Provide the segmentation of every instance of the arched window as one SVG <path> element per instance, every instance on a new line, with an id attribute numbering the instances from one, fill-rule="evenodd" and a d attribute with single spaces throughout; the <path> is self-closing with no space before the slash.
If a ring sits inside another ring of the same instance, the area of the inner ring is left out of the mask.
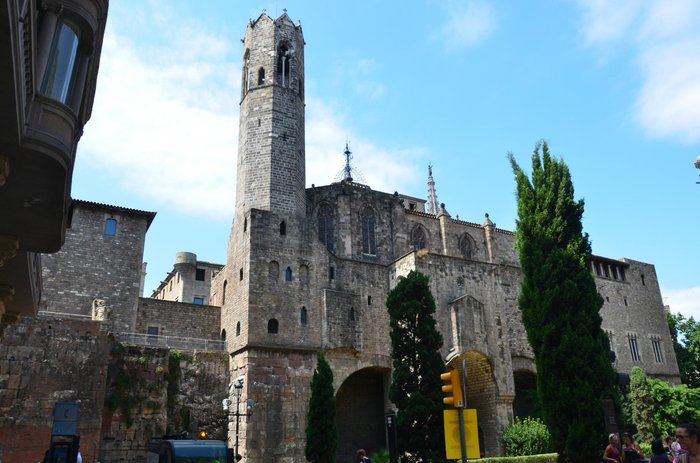
<path id="1" fill-rule="evenodd" d="M 224 305 L 226 300 L 227 281 L 226 279 L 223 284 L 222 294 L 221 305 Z"/>
<path id="2" fill-rule="evenodd" d="M 472 259 L 474 255 L 475 247 L 473 240 L 468 234 L 464 234 L 461 238 L 459 243 L 460 251 L 461 255 L 466 259 Z"/>
<path id="3" fill-rule="evenodd" d="M 104 229 L 104 235 L 107 236 L 114 236 L 116 235 L 117 227 L 117 220 L 113 218 L 107 218 L 105 222 Z"/>
<path id="4" fill-rule="evenodd" d="M 327 249 L 333 252 L 334 246 L 334 242 L 333 238 L 334 232 L 334 225 L 333 212 L 330 206 L 326 204 L 320 206 L 317 214 L 318 220 L 318 230 L 319 240 L 326 245 Z"/>
<path id="5" fill-rule="evenodd" d="M 413 231 L 411 239 L 412 246 L 414 250 L 427 249 L 427 239 L 424 231 L 421 226 L 417 226 Z"/>
<path id="6" fill-rule="evenodd" d="M 292 275 L 293 277 L 292 271 L 290 267 L 287 267 L 285 271 L 285 281 L 290 282 L 292 281 Z"/>
<path id="7" fill-rule="evenodd" d="M 302 306 L 300 310 L 300 323 L 302 326 L 306 326 L 308 322 L 308 315 L 307 310 L 305 306 Z"/>
<path id="8" fill-rule="evenodd" d="M 269 334 L 277 334 L 279 329 L 279 324 L 277 320 L 273 318 L 268 321 L 268 323 L 267 330 Z"/>
<path id="9" fill-rule="evenodd" d="M 226 341 L 226 330 L 224 329 L 222 329 L 221 334 L 221 339 L 222 341 Z"/>
<path id="10" fill-rule="evenodd" d="M 258 71 L 258 85 L 264 85 L 265 83 L 265 72 L 264 68 L 260 68 Z"/>
<path id="11" fill-rule="evenodd" d="M 286 223 L 285 221 L 281 221 L 279 228 L 280 235 L 286 235 Z"/>
<path id="12" fill-rule="evenodd" d="M 367 207 L 363 212 L 361 219 L 362 227 L 362 252 L 365 254 L 376 255 L 375 223 L 375 217 L 374 212 L 371 208 Z"/>
<path id="13" fill-rule="evenodd" d="M 249 86 L 249 72 L 250 54 L 250 50 L 246 50 L 244 56 L 243 62 L 242 77 L 241 88 L 242 92 L 241 97 L 242 98 L 246 96 Z"/>
<path id="14" fill-rule="evenodd" d="M 278 49 L 277 64 L 277 83 L 284 87 L 290 87 L 291 65 L 293 53 L 287 44 L 281 44 Z"/>
<path id="15" fill-rule="evenodd" d="M 237 322 L 236 327 L 236 336 L 239 336 L 240 334 L 240 322 Z"/>

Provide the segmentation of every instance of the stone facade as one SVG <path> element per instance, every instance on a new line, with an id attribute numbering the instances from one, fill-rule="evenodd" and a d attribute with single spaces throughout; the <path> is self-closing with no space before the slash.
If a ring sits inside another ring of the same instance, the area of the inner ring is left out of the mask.
<path id="1" fill-rule="evenodd" d="M 139 298 L 138 310 L 134 332 L 165 336 L 185 337 L 210 340 L 218 339 L 220 326 L 220 308 L 216 306 L 180 303 L 148 298 Z"/>
<path id="2" fill-rule="evenodd" d="M 65 244 L 58 253 L 42 255 L 44 288 L 41 310 L 51 312 L 82 315 L 91 315 L 93 303 L 96 299 L 103 300 L 107 308 L 111 310 L 111 318 L 115 331 L 130 331 L 135 324 L 136 311 L 139 297 L 142 293 L 142 280 L 141 276 L 145 235 L 156 213 L 84 201 L 74 200 L 71 227 L 67 230 Z"/>
<path id="3" fill-rule="evenodd" d="M 216 264 L 197 260 L 196 254 L 185 252 L 180 252 L 176 254 L 174 268 L 160 284 L 151 296 L 152 298 L 186 303 L 203 304 L 209 304 L 211 283 L 212 278 L 216 276 L 224 265 Z"/>
<path id="4" fill-rule="evenodd" d="M 497 228 L 487 215 L 482 224 L 453 219 L 442 205 L 435 213 L 424 212 L 426 200 L 375 191 L 348 178 L 330 185 L 303 190 L 303 39 L 300 26 L 295 26 L 286 13 L 274 21 L 264 13 L 249 25 L 245 35 L 236 206 L 236 215 L 229 243 L 227 265 L 212 281 L 212 303 L 221 305 L 221 329 L 231 356 L 232 377 L 244 376 L 243 395 L 259 404 L 252 419 L 242 425 L 242 455 L 263 462 L 302 461 L 305 414 L 316 351 L 324 351 L 334 372 L 338 418 L 338 461 L 350 461 L 355 448 L 363 447 L 372 452 L 385 445 L 382 413 L 393 406 L 387 399 L 391 368 L 388 314 L 384 302 L 400 277 L 415 269 L 427 275 L 437 307 L 436 321 L 445 341 L 441 353 L 447 366 L 466 365 L 468 378 L 467 404 L 477 410 L 482 455 L 502 455 L 500 432 L 517 415 L 527 414 L 526 390 L 534 388 L 535 363 L 519 313 L 518 301 L 521 276 L 513 232 Z M 618 356 L 616 367 L 623 372 L 638 364 L 650 375 L 678 383 L 679 376 L 653 266 L 639 262 L 594 257 L 591 269 L 596 272 L 595 262 L 605 262 L 595 280 L 606 301 L 601 314 Z M 280 59 L 290 55 L 290 82 L 280 76 Z M 624 267 L 625 278 L 610 270 Z M 631 346 L 636 345 L 639 352 L 630 355 Z"/>

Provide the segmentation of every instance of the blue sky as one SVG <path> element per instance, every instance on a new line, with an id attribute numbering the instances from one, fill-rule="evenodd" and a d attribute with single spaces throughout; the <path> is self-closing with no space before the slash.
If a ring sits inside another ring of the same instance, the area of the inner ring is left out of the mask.
<path id="1" fill-rule="evenodd" d="M 116 0 L 111 2 L 93 113 L 79 146 L 73 184 L 74 198 L 158 212 L 147 236 L 145 256 L 148 266 L 145 295 L 149 295 L 171 268 L 177 251 L 195 252 L 199 259 L 224 264 L 234 205 L 242 39 L 248 20 L 257 18 L 264 8 L 274 18 L 286 8 L 293 21 L 301 21 L 305 37 L 307 185 L 332 183 L 342 168 L 344 143 L 348 140 L 361 181 L 378 190 L 427 197 L 427 165 L 432 162 L 438 197 L 453 217 L 481 223 L 486 212 L 499 228 L 514 230 L 516 215 L 515 181 L 506 156 L 510 151 L 529 173 L 531 153 L 538 139 L 547 139 L 552 153 L 570 166 L 577 198 L 585 198 L 584 230 L 589 233 L 595 254 L 618 259 L 624 257 L 655 264 L 664 299 L 673 311 L 700 318 L 700 171 L 692 165 L 700 153 L 700 3 L 692 0 L 605 1 L 547 0 L 535 1 L 429 0 L 369 2 Z"/>

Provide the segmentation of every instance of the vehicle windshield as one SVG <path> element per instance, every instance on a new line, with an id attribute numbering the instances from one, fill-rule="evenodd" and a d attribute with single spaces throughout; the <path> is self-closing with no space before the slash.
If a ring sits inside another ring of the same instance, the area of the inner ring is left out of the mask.
<path id="1" fill-rule="evenodd" d="M 177 448 L 174 458 L 174 463 L 226 463 L 227 459 L 226 448 L 217 446 L 189 446 L 187 447 L 181 447 Z"/>

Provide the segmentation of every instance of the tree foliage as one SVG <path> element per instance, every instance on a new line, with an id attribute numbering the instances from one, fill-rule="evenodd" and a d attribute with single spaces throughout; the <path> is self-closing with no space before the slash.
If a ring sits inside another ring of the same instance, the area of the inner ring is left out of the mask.
<path id="1" fill-rule="evenodd" d="M 601 444 L 606 441 L 604 419 L 601 400 L 605 398 L 616 399 L 616 377 L 608 357 L 608 340 L 601 327 L 600 309 L 603 303 L 590 270 L 590 245 L 587 234 L 582 233 L 583 200 L 574 201 L 574 189 L 568 168 L 564 162 L 551 158 L 546 141 L 537 144 L 532 157 L 532 182 L 511 155 L 509 156 L 517 184 L 518 214 L 516 240 L 523 276 L 519 301 L 524 325 L 535 356 L 538 393 L 542 403 L 544 420 L 552 434 L 552 443 L 562 462 L 596 462 L 602 453 Z"/>
<path id="2" fill-rule="evenodd" d="M 521 456 L 543 454 L 551 452 L 550 433 L 546 426 L 541 420 L 531 417 L 527 417 L 522 420 L 516 418 L 515 422 L 505 428 L 502 437 L 505 449 L 506 456 Z"/>
<path id="3" fill-rule="evenodd" d="M 700 388 L 700 324 L 691 317 L 687 319 L 679 313 L 674 315 L 667 311 L 667 319 L 672 337 L 677 361 L 679 367 L 682 383 L 692 388 Z"/>
<path id="4" fill-rule="evenodd" d="M 631 369 L 630 384 L 630 394 L 632 419 L 637 431 L 637 439 L 643 442 L 650 442 L 659 435 L 654 418 L 654 402 L 650 385 L 643 370 L 636 366 Z"/>
<path id="5" fill-rule="evenodd" d="M 317 365 L 314 371 L 311 383 L 311 394 L 307 418 L 305 456 L 308 461 L 315 463 L 335 463 L 335 459 L 337 443 L 336 428 L 336 412 L 332 370 L 321 351 L 317 355 Z"/>
<path id="6" fill-rule="evenodd" d="M 427 276 L 412 270 L 406 277 L 400 278 L 396 286 L 389 294 L 386 303 L 390 317 L 390 331 L 393 367 L 392 382 L 389 392 L 389 398 L 397 407 L 396 429 L 399 452 L 405 455 L 402 461 L 439 461 L 444 459 L 444 433 L 442 419 L 442 398 L 440 374 L 445 369 L 439 351 L 442 346 L 442 336 L 437 330 L 433 315 L 435 311 L 435 303 L 429 288 Z"/>

